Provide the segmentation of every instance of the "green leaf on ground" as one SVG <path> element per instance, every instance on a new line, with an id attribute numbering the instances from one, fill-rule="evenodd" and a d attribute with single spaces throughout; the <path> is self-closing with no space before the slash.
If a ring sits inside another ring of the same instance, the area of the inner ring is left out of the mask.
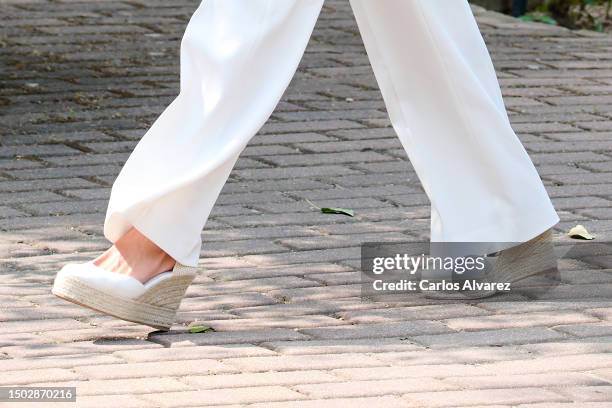
<path id="1" fill-rule="evenodd" d="M 355 215 L 353 210 L 352 209 L 338 208 L 331 208 L 325 207 L 320 209 L 322 213 L 331 214 L 339 214 L 346 215 L 352 217 Z"/>
<path id="2" fill-rule="evenodd" d="M 570 229 L 567 235 L 572 238 L 577 239 L 588 240 L 592 240 L 596 237 L 591 234 L 588 231 L 583 225 L 576 225 L 576 226 Z"/>
<path id="3" fill-rule="evenodd" d="M 210 327 L 202 325 L 196 325 L 189 327 L 189 332 L 192 333 L 203 333 L 211 331 L 214 331 L 214 329 Z"/>
<path id="4" fill-rule="evenodd" d="M 556 20 L 550 16 L 545 14 L 537 13 L 529 13 L 519 17 L 520 20 L 528 22 L 538 22 L 552 25 L 556 25 L 558 24 Z"/>

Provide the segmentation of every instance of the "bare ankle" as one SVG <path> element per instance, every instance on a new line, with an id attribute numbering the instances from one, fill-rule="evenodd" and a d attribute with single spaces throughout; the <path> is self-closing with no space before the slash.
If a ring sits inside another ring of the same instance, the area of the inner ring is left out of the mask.
<path id="1" fill-rule="evenodd" d="M 160 273 L 167 271 L 172 270 L 176 262 L 172 257 L 136 229 L 132 228 L 123 236 L 107 251 L 94 261 L 96 265 L 110 271 L 129 275 L 139 280 L 143 283 Z"/>

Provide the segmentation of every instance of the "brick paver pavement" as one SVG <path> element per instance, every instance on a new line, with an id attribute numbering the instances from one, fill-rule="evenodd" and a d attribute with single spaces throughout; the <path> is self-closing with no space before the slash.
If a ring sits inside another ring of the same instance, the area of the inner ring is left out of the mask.
<path id="1" fill-rule="evenodd" d="M 107 246 L 101 228 L 110 186 L 126 157 L 144 131 L 178 91 L 178 46 L 182 31 L 198 1 L 0 0 L 0 193 L 0 385 L 77 385 L 80 407 L 228 406 L 279 407 L 511 406 L 530 407 L 604 407 L 612 401 L 612 318 L 610 258 L 598 257 L 592 263 L 566 262 L 559 289 L 546 295 L 548 302 L 530 302 L 523 296 L 510 301 L 445 304 L 415 297 L 404 303 L 373 303 L 359 300 L 359 243 L 365 241 L 426 239 L 428 226 L 427 200 L 389 122 L 347 1 L 328 1 L 298 73 L 273 117 L 246 149 L 223 192 L 203 234 L 202 273 L 184 301 L 178 326 L 167 334 L 101 316 L 54 298 L 49 291 L 55 271 L 65 262 L 88 259 Z M 477 16 L 493 55 L 514 126 L 539 169 L 562 217 L 556 238 L 563 242 L 562 232 L 575 223 L 585 224 L 602 242 L 612 234 L 612 40 L 610 36 L 518 22 L 510 18 L 476 9 Z M 357 217 L 318 214 L 306 199 L 318 205 L 354 208 Z M 189 335 L 183 326 L 195 321 L 213 326 L 217 332 Z"/>

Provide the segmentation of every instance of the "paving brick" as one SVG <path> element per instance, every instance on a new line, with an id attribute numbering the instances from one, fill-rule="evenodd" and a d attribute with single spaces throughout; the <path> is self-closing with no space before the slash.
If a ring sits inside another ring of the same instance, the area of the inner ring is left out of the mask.
<path id="1" fill-rule="evenodd" d="M 584 311 L 599 318 L 605 320 L 612 320 L 612 308 L 607 308 L 603 307 L 601 308 L 595 307 L 595 308 Z"/>
<path id="2" fill-rule="evenodd" d="M 501 315 L 470 317 L 460 317 L 446 320 L 443 322 L 452 329 L 462 331 L 489 330 L 508 328 L 542 326 L 550 327 L 560 325 L 565 325 L 573 323 L 594 322 L 599 320 L 581 313 L 569 311 L 565 312 L 554 312 L 548 311 L 546 312 L 510 315 Z"/>
<path id="3" fill-rule="evenodd" d="M 348 367 L 373 367 L 380 366 L 381 362 L 371 357 L 364 354 L 353 354 L 348 353 L 334 355 L 324 354 L 300 356 L 302 355 L 294 355 L 267 357 L 258 357 L 240 358 L 224 359 L 223 362 L 245 372 L 286 371 L 305 370 L 327 370 Z"/>
<path id="4" fill-rule="evenodd" d="M 3 348 L 2 352 L 11 357 L 20 358 L 27 358 L 25 359 L 40 357 L 59 356 L 82 355 L 82 354 L 93 355 L 98 353 L 111 352 L 122 350 L 156 348 L 163 348 L 159 344 L 137 339 L 114 339 L 107 341 L 101 339 L 95 342 L 88 341 L 69 343 L 55 343 L 40 345 L 17 345 Z"/>
<path id="5" fill-rule="evenodd" d="M 16 371 L 4 371 L 1 379 L 0 380 L 0 384 L 4 386 L 8 386 L 25 385 L 30 383 L 78 379 L 83 378 L 79 375 L 70 370 L 61 368 L 46 368 L 44 369 L 38 369 L 34 370 L 32 369 Z"/>
<path id="6" fill-rule="evenodd" d="M 22 370 L 27 371 L 37 369 L 71 369 L 75 367 L 84 365 L 93 366 L 99 364 L 121 364 L 125 361 L 120 358 L 109 355 L 97 354 L 92 354 L 88 355 L 47 356 L 40 358 L 14 358 L 2 360 L 2 370 L 14 372 Z M 49 381 L 57 381 L 54 378 Z"/>
<path id="7" fill-rule="evenodd" d="M 565 337 L 564 336 L 547 328 L 513 328 L 509 329 L 491 330 L 485 331 L 463 332 L 433 335 L 415 336 L 412 339 L 418 343 L 434 347 L 472 346 L 485 345 L 498 345 L 521 344 L 532 342 L 542 342 L 561 339 Z"/>
<path id="8" fill-rule="evenodd" d="M 90 408 L 105 408 L 111 406 L 120 406 L 123 408 L 152 408 L 156 406 L 150 402 L 144 401 L 132 395 L 116 395 L 111 395 L 89 396 L 77 397 L 79 406 Z"/>
<path id="9" fill-rule="evenodd" d="M 48 145 L 26 146 L 4 146 L 0 147 L 0 158 L 6 158 L 38 156 L 43 157 L 56 155 L 79 154 L 80 151 L 65 145 L 60 145 L 50 144 Z"/>
<path id="10" fill-rule="evenodd" d="M 314 282 L 293 276 L 285 276 L 281 277 L 274 277 L 255 279 L 248 279 L 227 281 L 211 283 L 198 287 L 194 287 L 189 293 L 196 296 L 201 296 L 233 293 L 242 292 L 265 292 L 281 288 L 306 287 L 316 285 Z"/>
<path id="11" fill-rule="evenodd" d="M 276 318 L 236 319 L 204 320 L 205 323 L 216 330 L 221 331 L 256 330 L 267 328 L 291 328 L 295 329 L 319 327 L 324 326 L 335 326 L 347 324 L 346 322 L 329 316 L 319 315 L 304 315 L 304 316 Z"/>
<path id="12" fill-rule="evenodd" d="M 356 408 L 369 408 L 376 405 L 383 406 L 387 408 L 392 408 L 407 407 L 407 402 L 406 401 L 394 396 L 381 396 L 383 397 L 360 398 L 338 398 L 317 400 L 280 402 L 271 402 L 252 404 L 251 407 L 256 408 L 317 408 L 323 406 L 327 408 L 343 408 L 348 406 Z"/>
<path id="13" fill-rule="evenodd" d="M 39 162 L 31 160 L 20 158 L 14 159 L 0 159 L 0 170 L 24 169 L 35 168 L 43 167 Z"/>
<path id="14" fill-rule="evenodd" d="M 6 206 L 0 206 L 0 218 L 4 218 L 21 217 L 29 215 L 26 212 L 17 210 L 17 209 Z"/>
<path id="15" fill-rule="evenodd" d="M 277 242 L 285 246 L 299 250 L 309 250 L 354 247 L 355 243 L 370 242 L 406 242 L 409 238 L 408 236 L 400 233 L 392 233 L 386 232 L 384 233 L 378 233 L 354 235 L 336 236 L 302 237 L 298 238 L 282 239 Z M 335 281 L 333 275 L 311 275 L 311 279 L 316 279 L 324 281 L 328 284 L 356 283 L 360 281 L 360 276 L 356 271 L 353 275 L 354 278 L 346 281 L 339 280 Z M 342 275 L 349 276 L 349 273 L 340 274 Z"/>
<path id="16" fill-rule="evenodd" d="M 108 331 L 108 327 L 94 327 L 86 329 L 65 330 L 48 332 L 45 337 L 53 341 L 67 343 L 81 341 L 94 341 L 107 335 Z M 141 338 L 145 338 L 150 330 L 148 328 L 141 325 L 132 325 L 127 327 L 122 327 L 122 334 L 123 338 L 132 338 L 136 339 Z"/>
<path id="17" fill-rule="evenodd" d="M 612 395 L 612 385 L 606 384 L 608 385 L 596 385 L 580 386 L 564 387 L 561 393 L 565 396 L 574 401 L 592 401 L 594 402 L 599 401 L 609 403 Z"/>
<path id="18" fill-rule="evenodd" d="M 338 377 L 331 375 L 325 371 L 317 370 L 300 370 L 299 371 L 267 372 L 230 374 L 221 374 L 206 376 L 189 376 L 182 378 L 183 382 L 195 387 L 200 390 L 205 390 L 226 388 L 245 387 L 270 386 L 308 384 L 313 383 L 323 386 L 323 384 L 341 381 Z"/>
<path id="19" fill-rule="evenodd" d="M 527 388 L 503 389 L 472 390 L 452 391 L 447 391 L 424 393 L 415 393 L 406 395 L 405 398 L 417 404 L 421 404 L 430 407 L 447 407 L 483 404 L 492 405 L 497 404 L 514 406 L 525 403 L 548 402 L 561 402 L 569 400 L 557 393 L 543 389 L 525 387 Z"/>
<path id="20" fill-rule="evenodd" d="M 222 389 L 214 390 L 207 390 L 204 394 L 199 391 L 191 391 L 172 393 L 146 394 L 140 397 L 160 405 L 161 404 L 165 407 L 198 406 L 206 406 L 236 404 L 245 404 L 249 403 L 291 400 L 297 400 L 306 398 L 303 395 L 284 387 L 278 386 L 250 387 L 232 388 L 230 391 Z"/>
<path id="21" fill-rule="evenodd" d="M 96 213 L 101 213 L 105 211 L 108 203 L 107 199 L 101 200 L 90 200 L 78 201 L 70 200 L 59 202 L 23 204 L 20 207 L 32 214 L 37 216 L 60 215 Z"/>
<path id="22" fill-rule="evenodd" d="M 580 131 L 582 132 L 570 133 L 546 133 L 542 135 L 555 140 L 564 141 L 571 141 L 594 140 L 609 140 L 610 136 L 610 132 L 592 132 Z"/>
<path id="23" fill-rule="evenodd" d="M 88 324 L 72 319 L 51 319 L 47 320 L 15 321 L 2 322 L 0 329 L 0 334 L 11 333 L 46 332 L 56 330 L 82 329 L 91 328 Z"/>
<path id="24" fill-rule="evenodd" d="M 516 388 L 533 387 L 543 388 L 554 387 L 563 387 L 564 390 L 571 386 L 596 386 L 607 385 L 608 382 L 595 376 L 579 373 L 557 373 L 505 375 L 501 372 L 499 375 L 489 376 L 467 377 L 453 377 L 445 378 L 444 382 L 461 387 L 463 389 L 500 389 L 507 388 L 512 389 Z"/>
<path id="25" fill-rule="evenodd" d="M 183 360 L 181 361 L 161 361 L 137 363 L 128 363 L 118 366 L 114 364 L 108 365 L 83 366 L 75 368 L 75 371 L 85 378 L 92 379 L 110 379 L 133 378 L 159 377 L 161 372 L 166 376 L 182 376 L 200 374 L 225 373 L 236 371 L 231 367 L 211 359 L 200 359 L 196 361 Z"/>
<path id="26" fill-rule="evenodd" d="M 402 379 L 441 378 L 459 376 L 486 376 L 496 374 L 492 371 L 481 367 L 477 365 L 457 364 L 426 364 L 424 365 L 414 365 L 402 367 L 394 366 L 363 367 L 347 368 L 332 370 L 332 374 L 348 379 L 359 381 L 366 381 L 374 379 Z"/>
<path id="27" fill-rule="evenodd" d="M 361 381 L 355 381 L 335 383 L 298 385 L 293 388 L 311 397 L 318 398 L 362 397 L 393 395 L 397 395 L 405 393 L 429 391 L 437 391 L 456 388 L 454 386 L 447 384 L 435 379 L 425 377 L 417 379 L 383 380 Z"/>
<path id="28" fill-rule="evenodd" d="M 24 180 L 16 181 L 12 180 L 8 181 L 0 181 L 0 191 L 4 193 L 11 193 L 25 191 L 52 190 L 58 190 L 78 188 L 96 187 L 100 187 L 99 185 L 88 180 L 77 178 L 69 178 L 67 179 L 37 180 Z"/>
<path id="29" fill-rule="evenodd" d="M 335 140 L 332 138 L 319 133 L 311 132 L 307 132 L 309 133 L 277 134 L 259 135 L 251 140 L 249 144 L 252 146 L 283 143 L 294 143 L 317 142 L 325 142 Z"/>
<path id="30" fill-rule="evenodd" d="M 594 370 L 589 373 L 590 374 L 597 377 L 598 378 L 604 379 L 605 381 L 610 382 L 612 379 L 612 369 L 601 369 L 599 370 Z"/>
<path id="31" fill-rule="evenodd" d="M 556 164 L 579 163 L 585 163 L 592 162 L 596 163 L 600 162 L 602 163 L 610 161 L 607 156 L 593 152 L 572 152 L 568 153 L 558 152 L 553 153 L 539 153 L 531 154 L 530 156 L 536 165 L 545 164 Z"/>
<path id="32" fill-rule="evenodd" d="M 313 329 L 306 329 L 300 331 L 318 339 L 346 339 L 392 337 L 403 337 L 414 336 L 426 333 L 445 333 L 449 331 L 447 327 L 439 322 L 423 320 L 414 320 L 416 321 L 405 322 L 362 325 L 356 325 L 336 327 L 329 327 Z"/>
<path id="33" fill-rule="evenodd" d="M 242 259 L 252 264 L 260 266 L 267 265 L 273 266 L 302 263 L 310 264 L 313 260 L 319 262 L 324 262 L 345 261 L 348 259 L 359 259 L 358 249 L 360 248 L 356 246 L 351 248 L 333 249 L 313 250 L 275 254 L 263 255 L 254 255 L 244 256 Z M 301 290 L 296 289 L 292 292 L 299 293 L 308 291 L 307 289 Z M 332 286 L 328 290 L 334 289 Z"/>
<path id="34" fill-rule="evenodd" d="M 102 396 L 119 395 L 133 395 L 152 393 L 163 393 L 194 390 L 196 389 L 174 378 L 160 377 L 129 378 L 97 380 L 57 382 L 51 383 L 39 383 L 32 386 L 65 387 L 76 387 L 79 403 L 83 396 L 89 396 L 98 395 Z M 160 372 L 158 375 L 164 374 Z"/>
<path id="35" fill-rule="evenodd" d="M 360 152 L 320 153 L 311 156 L 307 155 L 286 155 L 262 156 L 262 158 L 280 166 L 293 166 L 327 164 L 337 163 L 342 164 L 360 162 L 369 162 L 384 161 L 388 160 L 388 157 L 372 151 Z"/>
<path id="36" fill-rule="evenodd" d="M 344 166 L 336 165 L 330 165 L 308 166 L 300 166 L 282 167 L 266 169 L 248 170 L 239 170 L 232 172 L 238 177 L 245 180 L 254 179 L 262 180 L 277 179 L 304 178 L 309 178 L 322 176 L 335 175 L 355 174 L 360 172 Z"/>
<path id="37" fill-rule="evenodd" d="M 480 364 L 501 361 L 518 360 L 530 357 L 529 351 L 517 347 L 507 346 L 502 348 L 493 346 L 481 346 L 479 347 L 460 347 L 442 350 L 425 348 L 424 350 L 393 352 L 381 352 L 375 356 L 380 360 L 395 365 L 407 366 L 410 365 L 437 365 L 441 366 L 445 364 Z"/>
<path id="38" fill-rule="evenodd" d="M 305 178 L 300 178 L 297 175 L 295 178 L 283 179 L 278 179 L 258 180 L 258 190 L 263 192 L 264 191 L 278 192 L 279 191 L 288 192 L 327 188 L 329 187 L 329 184 L 311 179 Z M 234 181 L 230 179 L 223 188 L 222 193 L 230 193 L 247 192 L 252 190 L 252 182 L 246 180 Z M 279 168 L 278 170 L 285 170 L 283 167 L 283 169 Z"/>
<path id="39" fill-rule="evenodd" d="M 610 200 L 598 197 L 588 196 L 584 196 L 582 197 L 563 197 L 553 198 L 553 202 L 556 208 L 561 209 L 593 208 L 594 207 L 609 207 L 612 203 Z"/>
<path id="40" fill-rule="evenodd" d="M 549 373 L 575 371 L 588 371 L 608 367 L 612 358 L 608 355 L 604 354 L 583 354 L 579 355 L 554 356 L 528 360 L 517 360 L 485 364 L 481 366 L 484 369 L 497 371 L 507 374 Z"/>
<path id="41" fill-rule="evenodd" d="M 415 320 L 428 319 L 435 320 L 446 319 L 454 317 L 462 317 L 483 315 L 487 315 L 488 312 L 479 308 L 469 305 L 463 305 L 435 305 L 387 308 L 383 309 L 373 309 L 345 312 L 341 314 L 344 319 L 352 323 L 379 323 L 402 320 Z"/>
<path id="42" fill-rule="evenodd" d="M 314 122 L 302 122 L 280 123 L 271 123 L 265 126 L 261 129 L 260 133 L 264 134 L 271 133 L 289 133 L 302 131 L 313 132 L 331 130 L 346 129 L 359 128 L 363 126 L 353 121 L 343 120 L 326 120 Z"/>
<path id="43" fill-rule="evenodd" d="M 158 335 L 154 336 L 156 342 L 162 345 L 176 347 L 180 346 L 201 345 L 241 344 L 246 343 L 258 343 L 279 340 L 302 340 L 308 337 L 293 330 L 285 329 L 262 329 L 260 330 L 248 330 L 225 332 L 212 332 L 196 335 L 190 333 Z"/>
<path id="44" fill-rule="evenodd" d="M 607 337 L 591 337 L 584 339 L 571 338 L 561 342 L 553 342 L 537 344 L 529 344 L 521 346 L 523 348 L 532 352 L 534 352 L 542 356 L 568 355 L 604 353 L 608 353 L 612 351 L 612 344 L 610 344 L 612 337 Z"/>
<path id="45" fill-rule="evenodd" d="M 284 265 L 268 266 L 264 265 L 254 266 L 250 266 L 246 268 L 236 268 L 232 270 L 222 270 L 209 275 L 218 280 L 236 280 L 262 278 L 280 276 L 303 275 L 318 273 L 330 273 L 341 272 L 351 270 L 347 267 L 331 263 L 310 263 L 312 264 L 294 265 Z M 291 307 L 290 304 L 285 306 Z"/>
<path id="46" fill-rule="evenodd" d="M 2 199 L 3 203 L 8 205 L 13 204 L 18 204 L 30 202 L 34 202 L 41 203 L 55 201 L 64 201 L 68 199 L 61 195 L 48 191 L 41 191 L 29 192 L 25 191 L 27 192 L 2 193 Z"/>
<path id="47" fill-rule="evenodd" d="M 577 337 L 591 337 L 608 336 L 612 336 L 612 325 L 609 324 L 609 322 L 604 322 L 600 323 L 587 324 L 561 325 L 554 328 L 561 332 L 570 334 Z"/>
<path id="48" fill-rule="evenodd" d="M 273 299 L 262 294 L 253 292 L 244 292 L 238 297 L 229 300 L 227 296 L 217 295 L 197 297 L 191 297 L 191 290 L 188 289 L 187 296 L 181 303 L 181 310 L 185 311 L 196 310 L 207 310 L 215 308 L 235 308 L 266 305 L 277 303 Z"/>
<path id="49" fill-rule="evenodd" d="M 283 341 L 262 343 L 262 345 L 285 355 L 327 354 L 352 353 L 383 353 L 387 352 L 396 353 L 408 351 L 423 351 L 422 347 L 411 343 L 405 340 L 399 340 L 391 338 L 384 338 L 380 339 L 352 339 L 340 340 L 336 339 L 324 340 L 294 341 Z"/>
<path id="50" fill-rule="evenodd" d="M 28 180 L 61 178 L 74 177 L 102 176 L 107 175 L 117 176 L 122 166 L 116 165 L 102 164 L 100 165 L 74 166 L 66 167 L 56 167 L 36 169 L 7 171 L 6 173 L 16 179 Z"/>
<path id="51" fill-rule="evenodd" d="M 519 124 L 515 124 L 513 127 L 515 131 L 520 133 L 539 132 L 564 132 L 562 131 L 570 132 L 579 130 L 579 128 L 571 125 L 551 122 L 552 123 L 537 123 Z M 530 110 L 532 107 L 530 105 Z"/>
<path id="52" fill-rule="evenodd" d="M 247 357 L 276 355 L 276 353 L 266 348 L 256 346 L 247 344 L 239 345 L 201 346 L 152 349 L 137 349 L 113 352 L 113 356 L 129 362 L 148 362 L 171 361 L 192 360 L 196 361 L 202 359 L 217 359 L 229 357 Z"/>

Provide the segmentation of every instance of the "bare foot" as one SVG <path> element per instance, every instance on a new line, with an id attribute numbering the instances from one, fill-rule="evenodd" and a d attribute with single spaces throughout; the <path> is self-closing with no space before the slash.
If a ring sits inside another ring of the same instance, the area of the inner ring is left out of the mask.
<path id="1" fill-rule="evenodd" d="M 176 261 L 155 244 L 133 227 L 110 248 L 94 260 L 94 264 L 108 271 L 128 275 L 144 283 L 160 273 L 172 270 Z"/>

